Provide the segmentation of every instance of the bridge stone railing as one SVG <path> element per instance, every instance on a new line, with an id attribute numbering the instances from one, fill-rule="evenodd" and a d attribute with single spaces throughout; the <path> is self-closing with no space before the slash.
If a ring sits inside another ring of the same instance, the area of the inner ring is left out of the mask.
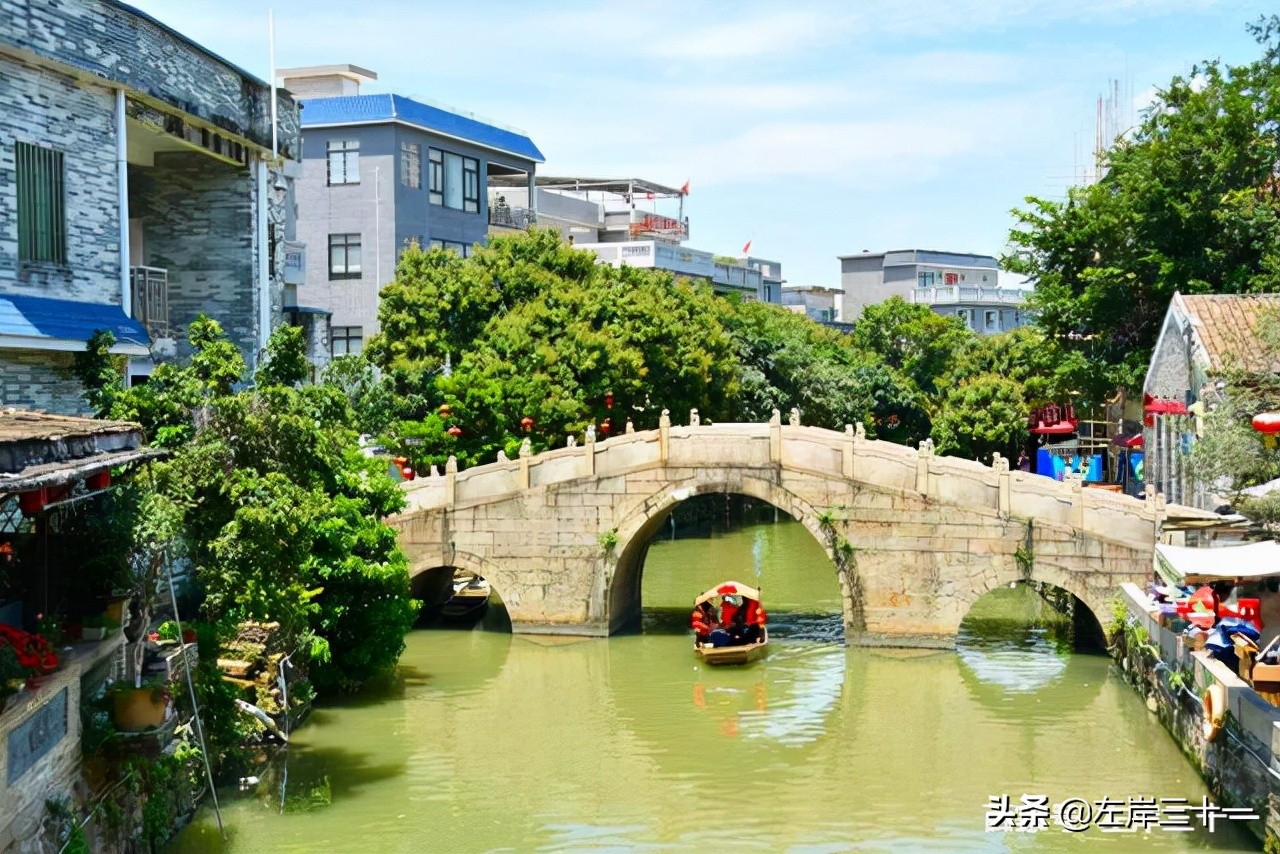
<path id="1" fill-rule="evenodd" d="M 607 478 L 651 469 L 776 468 L 847 480 L 888 491 L 912 492 L 938 502 L 1060 525 L 1102 540 L 1150 548 L 1167 512 L 1163 496 L 1152 494 L 1145 501 L 1109 491 L 1085 488 L 1079 478 L 1060 481 L 1010 469 L 1007 460 L 997 457 L 990 466 L 972 460 L 934 455 L 929 439 L 918 449 L 866 438 L 861 426 L 848 425 L 843 432 L 801 425 L 795 411 L 786 425 L 776 411 L 769 424 L 736 423 L 700 424 L 695 409 L 689 426 L 673 426 L 665 411 L 656 430 L 628 432 L 598 442 L 588 433 L 585 443 L 530 455 L 527 442 L 516 460 L 505 459 L 459 472 L 452 457 L 444 470 L 403 484 L 408 504 L 402 515 L 425 511 L 468 508 L 505 500 L 527 490 L 588 478 Z M 1213 516 L 1207 512 L 1181 508 L 1181 514 Z"/>

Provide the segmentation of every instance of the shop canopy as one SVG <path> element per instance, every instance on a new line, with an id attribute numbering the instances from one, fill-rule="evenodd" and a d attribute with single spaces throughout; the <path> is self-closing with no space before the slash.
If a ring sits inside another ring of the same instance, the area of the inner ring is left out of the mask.
<path id="1" fill-rule="evenodd" d="M 1205 548 L 1194 548 L 1156 544 L 1155 571 L 1167 582 L 1178 585 L 1199 583 L 1240 578 L 1256 578 L 1280 575 L 1280 545 L 1271 539 L 1242 545 Z"/>

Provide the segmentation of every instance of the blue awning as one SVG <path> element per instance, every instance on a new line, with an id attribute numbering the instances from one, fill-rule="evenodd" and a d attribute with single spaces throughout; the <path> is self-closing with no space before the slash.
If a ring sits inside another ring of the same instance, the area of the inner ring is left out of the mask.
<path id="1" fill-rule="evenodd" d="M 113 353 L 144 356 L 149 354 L 150 338 L 141 323 L 126 316 L 120 306 L 112 304 L 89 303 L 12 294 L 0 294 L 0 348 L 71 351 L 80 351 L 96 330 L 108 330 L 116 336 L 116 344 L 110 349 Z"/>

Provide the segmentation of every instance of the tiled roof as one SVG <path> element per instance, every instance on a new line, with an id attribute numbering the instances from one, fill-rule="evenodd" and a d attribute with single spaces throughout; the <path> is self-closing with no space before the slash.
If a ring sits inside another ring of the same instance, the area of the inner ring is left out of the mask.
<path id="1" fill-rule="evenodd" d="M 1280 325 L 1280 294 L 1241 294 L 1187 295 L 1175 294 L 1175 301 L 1191 322 L 1208 359 L 1211 372 L 1219 372 L 1225 369 L 1238 369 L 1252 372 L 1269 371 L 1280 371 L 1280 357 L 1258 344 L 1259 318 L 1271 311 Z"/>
<path id="2" fill-rule="evenodd" d="M 426 130 L 466 141 L 478 146 L 515 155 L 539 163 L 545 162 L 544 156 L 528 136 L 518 132 L 502 128 L 468 116 L 392 94 L 372 94 L 341 97 L 306 99 L 302 101 L 302 127 L 380 122 L 398 120 Z"/>

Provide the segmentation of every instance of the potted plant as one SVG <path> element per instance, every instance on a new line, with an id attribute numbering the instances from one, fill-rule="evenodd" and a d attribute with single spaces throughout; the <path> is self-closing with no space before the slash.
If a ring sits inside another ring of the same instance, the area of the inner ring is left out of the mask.
<path id="1" fill-rule="evenodd" d="M 128 732 L 138 732 L 158 726 L 165 722 L 171 699 L 171 693 L 165 681 L 155 681 L 136 686 L 118 682 L 111 688 L 113 719 L 118 729 Z"/>
<path id="2" fill-rule="evenodd" d="M 105 613 L 101 613 L 84 617 L 81 623 L 81 636 L 83 640 L 99 641 L 106 637 L 110 632 L 109 620 Z"/>

